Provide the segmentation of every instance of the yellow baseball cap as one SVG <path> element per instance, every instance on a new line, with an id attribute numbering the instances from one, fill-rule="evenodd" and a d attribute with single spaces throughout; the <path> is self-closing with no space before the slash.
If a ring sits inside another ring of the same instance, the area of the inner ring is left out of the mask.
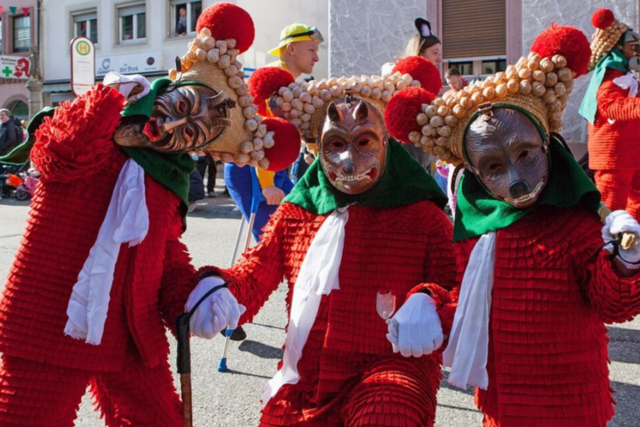
<path id="1" fill-rule="evenodd" d="M 316 27 L 311 27 L 307 25 L 299 23 L 295 23 L 287 26 L 281 32 L 279 45 L 275 48 L 267 52 L 272 55 L 279 56 L 282 48 L 293 42 L 310 41 L 315 41 L 319 44 L 324 41 L 323 37 Z"/>

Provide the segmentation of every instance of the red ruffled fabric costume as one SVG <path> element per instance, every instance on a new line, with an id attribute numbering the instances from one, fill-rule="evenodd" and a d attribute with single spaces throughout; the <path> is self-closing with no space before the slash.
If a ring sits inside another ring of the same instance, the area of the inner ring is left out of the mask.
<path id="1" fill-rule="evenodd" d="M 494 277 L 490 318 L 488 371 L 489 379 L 488 390 L 476 390 L 476 403 L 485 415 L 484 426 L 489 427 L 604 427 L 614 414 L 612 392 L 608 375 L 608 339 L 605 324 L 628 321 L 640 312 L 640 275 L 622 279 L 615 273 L 612 257 L 602 250 L 601 223 L 596 214 L 581 207 L 563 209 L 543 206 L 535 210 L 532 214 L 497 232 Z M 462 240 L 456 247 L 459 268 L 464 271 L 477 238 Z"/>
<path id="2" fill-rule="evenodd" d="M 396 310 L 412 292 L 428 289 L 436 300 L 444 332 L 448 333 L 452 322 L 454 309 L 449 291 L 454 286 L 455 268 L 451 238 L 452 227 L 445 215 L 431 201 L 421 201 L 400 207 L 380 208 L 351 205 L 345 231 L 344 249 L 339 274 L 340 288 L 322 297 L 319 310 L 298 365 L 300 379 L 296 385 L 284 384 L 263 410 L 260 426 L 432 426 L 435 418 L 435 395 L 440 383 L 441 352 L 418 358 L 406 358 L 393 353 L 391 344 L 386 340 L 387 325 L 376 312 L 377 293 L 390 291 L 397 297 Z M 291 305 L 293 290 L 303 260 L 316 233 L 328 215 L 316 215 L 293 203 L 284 203 L 273 216 L 259 245 L 249 252 L 232 268 L 217 271 L 225 280 L 231 281 L 229 289 L 247 309 L 240 322 L 250 322 L 284 277 L 290 285 L 286 304 Z"/>
<path id="3" fill-rule="evenodd" d="M 594 124 L 589 124 L 589 167 L 595 171 L 596 185 L 602 194 L 603 202 L 613 210 L 627 210 L 636 220 L 640 219 L 640 150 L 638 145 L 640 141 L 640 97 L 628 97 L 630 89 L 624 89 L 615 84 L 613 80 L 626 74 L 613 69 L 608 69 L 603 82 L 598 89 L 597 96 L 598 108 Z"/>
<path id="4" fill-rule="evenodd" d="M 98 85 L 95 89 L 72 102 L 66 103 L 40 127 L 32 153 L 32 159 L 42 176 L 33 200 L 25 233 L 9 276 L 0 306 L 0 350 L 3 354 L 0 375 L 0 424 L 4 427 L 31 426 L 72 426 L 80 401 L 89 383 L 109 426 L 182 426 L 181 405 L 175 389 L 167 360 L 169 347 L 164 328 L 173 326 L 197 280 L 197 274 L 191 264 L 185 245 L 179 241 L 182 230 L 181 199 L 146 173 L 145 180 L 147 206 L 149 211 L 149 232 L 141 244 L 130 248 L 127 244 L 122 245 L 117 260 L 104 334 L 100 345 L 91 345 L 65 335 L 66 312 L 73 286 L 94 242 L 105 216 L 119 172 L 128 158 L 111 138 L 119 122 L 124 98 L 113 89 Z"/>

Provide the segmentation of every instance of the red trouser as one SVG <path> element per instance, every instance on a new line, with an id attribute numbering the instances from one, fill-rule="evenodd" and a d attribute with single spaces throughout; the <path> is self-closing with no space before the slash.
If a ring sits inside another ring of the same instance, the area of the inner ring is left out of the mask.
<path id="1" fill-rule="evenodd" d="M 175 389 L 167 361 L 153 369 L 145 368 L 139 358 L 128 364 L 123 371 L 111 373 L 97 373 L 48 365 L 27 360 L 3 355 L 0 371 L 0 427 L 72 427 L 77 416 L 78 407 L 89 383 L 91 392 L 103 415 L 107 426 L 112 427 L 182 427 L 181 404 Z"/>
<path id="2" fill-rule="evenodd" d="M 636 170 L 601 170 L 595 171 L 596 186 L 602 195 L 602 201 L 612 210 L 625 210 L 636 219 L 640 221 L 640 169 Z"/>

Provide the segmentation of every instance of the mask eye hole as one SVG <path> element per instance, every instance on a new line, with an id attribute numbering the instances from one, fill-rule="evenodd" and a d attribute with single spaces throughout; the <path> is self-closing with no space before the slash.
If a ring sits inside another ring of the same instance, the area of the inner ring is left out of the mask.
<path id="1" fill-rule="evenodd" d="M 527 158 L 529 154 L 528 150 L 523 150 L 518 156 L 518 160 L 523 160 Z"/>
<path id="2" fill-rule="evenodd" d="M 177 99 L 174 105 L 175 112 L 181 115 L 186 115 L 188 110 L 188 106 L 186 102 L 182 99 Z"/>
<path id="3" fill-rule="evenodd" d="M 340 151 L 344 149 L 346 145 L 343 141 L 337 140 L 330 141 L 329 148 L 335 151 Z"/>
<path id="4" fill-rule="evenodd" d="M 489 166 L 489 171 L 493 173 L 494 173 L 500 170 L 502 165 L 496 161 Z"/>
<path id="5" fill-rule="evenodd" d="M 370 143 L 372 141 L 366 138 L 364 139 L 360 139 L 362 140 L 358 141 L 358 146 L 362 148 L 367 147 Z"/>

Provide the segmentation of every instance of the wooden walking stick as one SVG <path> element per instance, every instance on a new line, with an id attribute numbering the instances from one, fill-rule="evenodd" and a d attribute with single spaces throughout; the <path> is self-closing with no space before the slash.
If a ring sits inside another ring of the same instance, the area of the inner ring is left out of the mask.
<path id="1" fill-rule="evenodd" d="M 638 237 L 632 233 L 624 232 L 619 235 L 615 236 L 617 241 L 618 241 L 621 249 L 627 250 L 635 246 L 639 243 L 638 241 Z M 598 213 L 602 222 L 605 223 L 607 216 L 612 212 L 610 208 L 604 204 L 602 202 L 598 209 Z"/>
<path id="2" fill-rule="evenodd" d="M 190 319 L 202 302 L 216 291 L 224 287 L 228 287 L 228 282 L 214 287 L 201 297 L 191 310 L 180 315 L 176 321 L 176 332 L 178 344 L 177 353 L 177 370 L 180 375 L 181 390 L 181 394 L 183 406 L 183 427 L 193 427 L 192 403 L 191 368 L 190 345 Z"/>

